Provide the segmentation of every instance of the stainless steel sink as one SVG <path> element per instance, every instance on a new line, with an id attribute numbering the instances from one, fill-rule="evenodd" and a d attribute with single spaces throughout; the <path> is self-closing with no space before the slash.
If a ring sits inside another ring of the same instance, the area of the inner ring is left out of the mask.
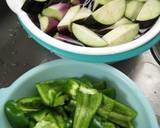
<path id="1" fill-rule="evenodd" d="M 10 11 L 6 4 L 4 0 L 0 0 L 1 5 L 0 8 L 0 63 L 0 88 L 9 86 L 9 85 L 21 75 L 28 70 L 35 66 L 40 64 L 51 60 L 58 59 L 59 57 L 44 48 L 36 43 L 24 32 L 19 24 L 18 24 L 16 16 L 13 12 Z M 155 61 L 150 52 L 151 51 L 148 51 L 137 57 L 117 63 L 113 64 L 113 66 L 125 73 L 127 75 L 137 83 L 137 85 L 144 93 L 150 101 L 153 106 L 156 113 L 160 115 L 160 78 L 160 67 L 156 61 Z"/>

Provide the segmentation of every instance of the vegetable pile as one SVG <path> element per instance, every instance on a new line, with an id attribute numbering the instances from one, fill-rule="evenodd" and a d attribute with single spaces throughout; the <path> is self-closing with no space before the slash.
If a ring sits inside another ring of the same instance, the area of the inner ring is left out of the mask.
<path id="1" fill-rule="evenodd" d="M 160 13 L 160 0 L 26 0 L 22 8 L 26 12 L 30 15 L 34 23 L 39 26 L 42 31 L 46 33 L 55 38 L 68 43 L 76 45 L 92 47 L 101 47 L 112 46 L 122 44 L 133 40 L 137 38 L 142 34 L 149 30 L 159 17 Z"/>
<path id="2" fill-rule="evenodd" d="M 24 97 L 15 101 L 11 100 L 7 101 L 5 105 L 5 110 L 6 116 L 8 120 L 13 128 L 135 128 L 134 124 L 133 122 L 137 114 L 135 110 L 124 104 L 116 100 L 116 90 L 112 87 L 106 86 L 106 82 L 102 80 L 98 80 L 89 76 L 83 76 L 80 78 L 73 78 L 61 79 L 49 81 L 42 82 L 36 84 L 38 94 L 34 96 Z"/>

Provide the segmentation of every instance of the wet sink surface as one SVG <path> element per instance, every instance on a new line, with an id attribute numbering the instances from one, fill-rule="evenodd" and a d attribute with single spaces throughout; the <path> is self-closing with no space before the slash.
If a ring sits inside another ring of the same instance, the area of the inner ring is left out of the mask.
<path id="1" fill-rule="evenodd" d="M 56 59 L 60 58 L 49 51 L 40 46 L 36 43 L 23 31 L 21 27 L 18 23 L 16 17 L 16 15 L 9 10 L 4 0 L 0 0 L 1 5 L 0 10 L 0 45 L 0 88 L 9 86 L 9 85 L 21 75 L 25 72 L 33 67 L 45 62 Z M 148 51 L 137 57 L 124 61 L 113 64 L 113 66 L 117 68 L 123 72 L 136 82 L 138 87 L 141 89 L 150 101 L 156 113 L 160 115 L 160 78 L 160 67 L 156 62 L 149 51 Z"/>

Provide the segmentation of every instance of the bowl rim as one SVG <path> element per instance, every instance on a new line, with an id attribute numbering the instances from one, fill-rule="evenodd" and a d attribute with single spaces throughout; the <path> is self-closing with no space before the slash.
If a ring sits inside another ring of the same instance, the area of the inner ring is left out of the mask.
<path id="1" fill-rule="evenodd" d="M 22 4 L 23 4 L 22 0 L 21 0 L 14 2 L 14 0 L 6 0 L 10 8 L 16 13 L 18 17 L 26 28 L 35 36 L 39 38 L 40 40 L 44 42 L 48 45 L 55 47 L 59 49 L 73 53 L 87 55 L 107 55 L 116 54 L 132 50 L 143 45 L 155 37 L 160 31 L 160 17 L 158 18 L 156 23 L 155 23 L 151 29 L 142 36 L 130 42 L 123 44 L 115 46 L 109 47 L 94 48 L 78 46 L 66 43 L 62 41 L 56 39 L 50 36 L 43 32 L 33 23 L 29 17 L 21 8 Z"/>
<path id="2" fill-rule="evenodd" d="M 145 107 L 143 108 L 145 112 L 146 112 L 149 117 L 149 119 L 152 119 L 151 124 L 154 128 L 159 128 L 158 126 L 158 122 L 156 118 L 155 114 L 148 100 L 143 94 L 133 81 L 127 76 L 122 72 L 111 66 L 106 64 L 98 64 L 98 65 L 93 63 L 83 62 L 76 61 L 64 59 L 60 59 L 52 61 L 40 65 L 33 68 L 28 71 L 21 76 L 14 82 L 12 83 L 10 87 L 0 90 L 0 95 L 4 95 L 2 94 L 5 93 L 4 97 L 2 99 L 2 104 L 0 104 L 0 108 L 3 107 L 3 103 L 5 102 L 7 98 L 9 98 L 12 93 L 16 91 L 19 86 L 23 84 L 20 84 L 24 81 L 28 80 L 28 79 L 33 77 L 31 76 L 38 74 L 36 73 L 41 72 L 49 68 L 50 68 L 66 64 L 75 64 L 73 65 L 80 64 L 84 64 L 89 66 L 93 66 L 97 68 L 98 69 L 109 71 L 108 70 L 113 74 L 113 73 L 123 81 L 125 80 L 126 84 L 125 89 L 127 86 L 128 90 L 133 92 L 132 95 Z"/>

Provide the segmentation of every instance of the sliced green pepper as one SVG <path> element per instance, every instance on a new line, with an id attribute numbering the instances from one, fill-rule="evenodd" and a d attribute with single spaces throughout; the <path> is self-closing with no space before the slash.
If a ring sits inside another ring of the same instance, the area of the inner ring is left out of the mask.
<path id="1" fill-rule="evenodd" d="M 102 80 L 99 81 L 93 84 L 94 88 L 100 91 L 106 89 L 107 88 L 106 81 Z"/>
<path id="2" fill-rule="evenodd" d="M 103 98 L 102 102 L 103 100 L 101 107 L 98 109 L 97 113 L 104 118 L 113 122 L 117 124 L 126 128 L 130 127 L 128 125 L 129 122 L 133 120 L 136 114 L 136 112 L 132 109 L 127 106 L 122 104 L 117 101 L 110 98 L 104 95 L 103 94 Z"/>
<path id="3" fill-rule="evenodd" d="M 41 83 L 38 83 L 36 86 L 39 93 L 44 103 L 45 104 L 52 107 L 53 105 L 54 107 L 54 101 L 57 96 L 61 94 L 64 89 L 64 85 L 66 84 L 66 80 L 57 80 L 53 81 L 49 81 Z"/>
<path id="4" fill-rule="evenodd" d="M 18 100 L 17 102 L 22 110 L 25 112 L 31 112 L 38 111 L 42 108 L 44 107 L 42 100 L 39 96 L 33 96 L 29 97 L 25 97 Z"/>
<path id="5" fill-rule="evenodd" d="M 102 94 L 95 91 L 96 90 L 90 89 L 92 90 L 86 89 L 87 90 L 79 88 L 81 89 L 80 90 L 77 96 L 77 101 L 75 113 L 74 117 L 73 128 L 88 128 L 91 121 L 93 117 L 101 103 L 102 98 Z"/>
<path id="6" fill-rule="evenodd" d="M 115 101 L 115 105 L 113 109 L 113 111 L 120 113 L 124 115 L 132 117 L 133 120 L 137 115 L 137 112 L 131 108 L 126 105 L 123 104 L 117 101 Z"/>
<path id="7" fill-rule="evenodd" d="M 110 122 L 107 121 L 102 123 L 103 128 L 116 128 L 116 125 Z"/>
<path id="8" fill-rule="evenodd" d="M 29 124 L 29 120 L 28 119 L 25 115 L 24 113 L 16 102 L 12 100 L 11 100 L 7 102 L 6 101 L 5 108 L 5 112 L 8 120 L 13 128 L 27 128 Z"/>
<path id="9" fill-rule="evenodd" d="M 107 88 L 102 90 L 101 92 L 105 95 L 113 99 L 117 98 L 116 97 L 116 92 L 115 88 L 111 87 L 107 87 Z"/>
<path id="10" fill-rule="evenodd" d="M 33 128 L 60 128 L 54 123 L 49 121 L 45 121 L 43 120 L 39 122 L 35 125 L 35 127 Z"/>
<path id="11" fill-rule="evenodd" d="M 43 109 L 45 110 L 41 110 L 37 112 L 32 114 L 32 118 L 36 121 L 38 122 L 43 120 L 49 112 L 49 110 L 47 109 Z"/>
<path id="12" fill-rule="evenodd" d="M 29 128 L 34 128 L 36 124 L 36 122 L 32 120 L 29 120 Z"/>
<path id="13" fill-rule="evenodd" d="M 95 118 L 93 118 L 92 122 L 90 124 L 89 128 L 103 128 L 103 127 L 100 121 Z"/>
<path id="14" fill-rule="evenodd" d="M 79 87 L 79 85 L 76 80 L 70 79 L 68 80 L 67 81 L 67 82 L 65 86 L 64 87 L 64 92 L 72 96 L 73 97 L 75 97 L 77 93 L 77 91 Z"/>

